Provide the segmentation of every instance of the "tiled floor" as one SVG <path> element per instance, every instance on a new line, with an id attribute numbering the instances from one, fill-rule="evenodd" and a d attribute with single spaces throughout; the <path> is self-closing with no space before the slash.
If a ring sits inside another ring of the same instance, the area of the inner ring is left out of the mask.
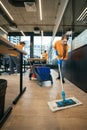
<path id="1" fill-rule="evenodd" d="M 51 72 L 53 79 L 53 86 L 45 86 L 41 87 L 38 85 L 38 81 L 34 80 L 32 80 L 30 81 L 28 77 L 28 73 L 25 73 L 23 77 L 24 78 L 23 83 L 27 88 L 23 95 L 22 96 L 19 100 L 16 105 L 12 105 L 13 107 L 12 113 L 11 113 L 9 117 L 6 121 L 1 129 L 2 130 L 50 130 L 87 130 L 87 94 L 71 83 L 65 79 L 66 83 L 64 84 L 64 88 L 67 97 L 73 97 L 73 96 L 80 100 L 83 104 L 79 106 L 70 108 L 68 109 L 55 112 L 52 112 L 49 108 L 47 102 L 50 101 L 57 99 L 61 99 L 61 88 L 60 81 L 58 80 L 56 80 L 57 74 L 56 72 L 52 70 Z M 8 80 L 8 86 L 6 96 L 6 102 L 5 109 L 12 102 L 18 93 L 19 89 L 19 76 L 17 75 L 11 76 L 4 74 L 0 77 L 3 78 L 4 78 Z"/>

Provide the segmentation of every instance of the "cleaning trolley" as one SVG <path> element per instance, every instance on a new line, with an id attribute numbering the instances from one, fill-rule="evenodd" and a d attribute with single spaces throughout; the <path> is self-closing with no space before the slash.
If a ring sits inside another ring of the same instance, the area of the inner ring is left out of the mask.
<path id="1" fill-rule="evenodd" d="M 31 81 L 32 77 L 33 77 L 37 78 L 35 79 L 39 81 L 39 85 L 42 86 L 43 86 L 43 82 L 46 81 L 51 81 L 51 84 L 53 84 L 53 80 L 51 74 L 50 67 L 45 66 L 47 65 L 40 63 L 42 64 L 30 64 L 30 69 L 29 78 Z"/>
<path id="2" fill-rule="evenodd" d="M 50 79 L 51 83 L 52 84 L 53 84 L 52 75 L 51 77 L 50 71 L 50 67 L 42 66 L 37 66 L 36 68 L 35 66 L 35 71 L 36 77 L 39 82 L 39 85 L 42 86 L 44 81 L 49 81 Z"/>

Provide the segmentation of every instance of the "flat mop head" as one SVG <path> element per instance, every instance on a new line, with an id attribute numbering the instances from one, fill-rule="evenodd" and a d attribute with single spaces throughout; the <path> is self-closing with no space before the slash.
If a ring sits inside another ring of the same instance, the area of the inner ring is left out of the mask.
<path id="1" fill-rule="evenodd" d="M 81 102 L 74 97 L 70 97 L 72 98 L 66 98 L 66 100 L 65 101 L 61 100 L 56 100 L 49 102 L 48 103 L 49 108 L 54 112 L 58 110 L 61 110 L 72 107 L 79 105 L 81 105 L 83 103 Z"/>

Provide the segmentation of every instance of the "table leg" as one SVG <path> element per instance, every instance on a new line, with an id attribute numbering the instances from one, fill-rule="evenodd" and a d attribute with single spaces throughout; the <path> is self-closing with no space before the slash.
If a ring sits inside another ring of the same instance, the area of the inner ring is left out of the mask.
<path id="1" fill-rule="evenodd" d="M 20 57 L 20 91 L 18 95 L 13 102 L 13 104 L 16 104 L 19 99 L 25 91 L 26 89 L 26 87 L 23 88 L 23 75 L 22 71 L 23 61 L 23 54 L 21 52 Z"/>

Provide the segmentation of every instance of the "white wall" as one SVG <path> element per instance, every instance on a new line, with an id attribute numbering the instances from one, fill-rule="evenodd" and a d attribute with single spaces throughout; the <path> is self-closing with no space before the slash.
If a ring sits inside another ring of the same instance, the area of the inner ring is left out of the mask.
<path id="1" fill-rule="evenodd" d="M 87 29 L 85 30 L 72 41 L 72 50 L 73 50 L 82 46 L 86 44 L 87 44 Z"/>

